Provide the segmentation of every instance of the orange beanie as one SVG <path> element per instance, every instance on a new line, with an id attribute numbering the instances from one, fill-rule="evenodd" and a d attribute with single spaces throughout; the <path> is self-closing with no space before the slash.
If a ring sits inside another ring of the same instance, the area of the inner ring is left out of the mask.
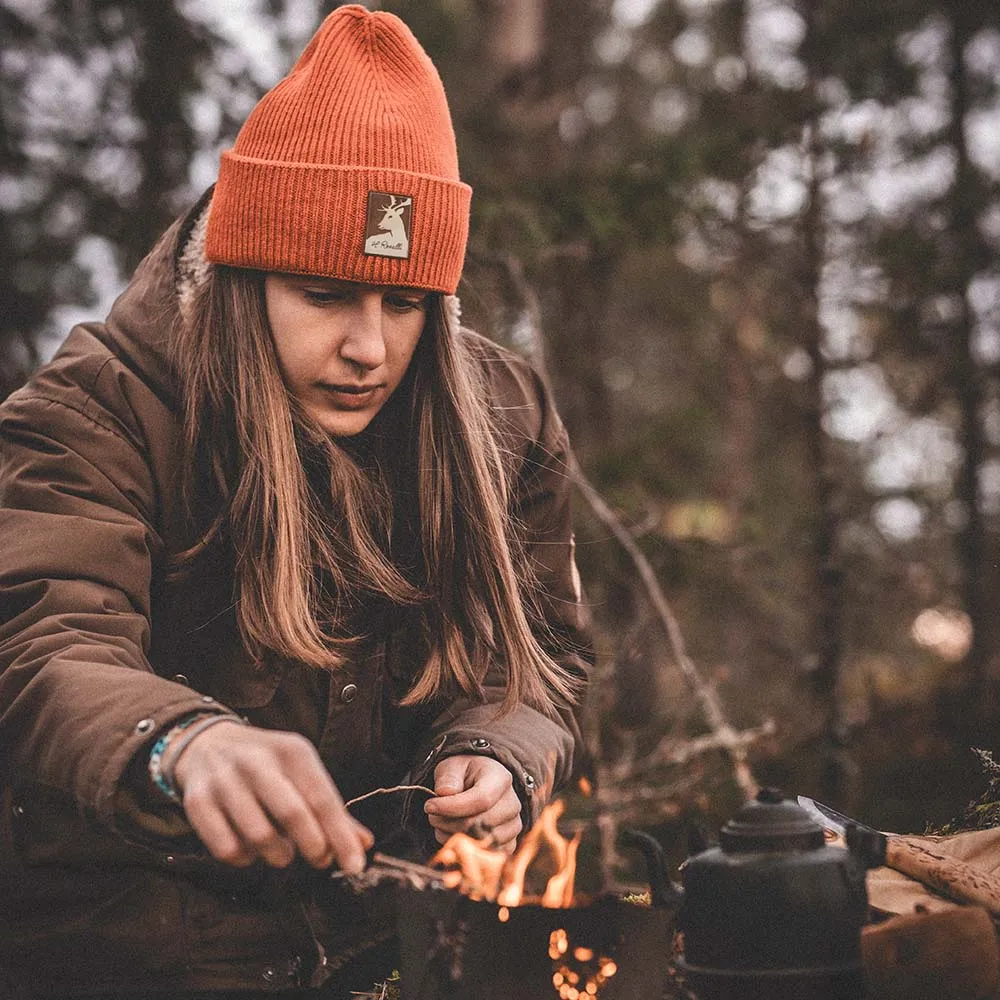
<path id="1" fill-rule="evenodd" d="M 454 293 L 461 273 L 467 240 L 471 188 L 459 180 L 456 142 L 443 86 L 435 67 L 405 24 L 393 15 L 353 5 L 338 8 L 326 18 L 290 73 L 259 101 L 237 136 L 233 149 L 223 154 L 208 221 L 206 252 L 209 261 L 256 269 L 320 275 L 361 282 L 412 287 Z"/>

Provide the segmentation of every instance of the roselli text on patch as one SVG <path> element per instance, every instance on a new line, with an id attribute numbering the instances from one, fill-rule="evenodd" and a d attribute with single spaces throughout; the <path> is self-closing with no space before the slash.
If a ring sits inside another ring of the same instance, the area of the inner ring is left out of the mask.
<path id="1" fill-rule="evenodd" d="M 370 191 L 368 195 L 364 253 L 371 255 L 404 258 L 409 258 L 409 251 L 413 201 L 411 196 L 375 191 Z"/>

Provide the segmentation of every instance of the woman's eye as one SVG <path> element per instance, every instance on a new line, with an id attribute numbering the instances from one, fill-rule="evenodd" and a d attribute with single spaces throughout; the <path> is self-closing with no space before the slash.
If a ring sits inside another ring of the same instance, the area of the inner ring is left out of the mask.
<path id="1" fill-rule="evenodd" d="M 407 312 L 415 310 L 423 310 L 427 300 L 422 296 L 412 296 L 393 294 L 385 295 L 384 302 L 391 309 L 398 312 Z"/>
<path id="2" fill-rule="evenodd" d="M 348 297 L 345 291 L 337 289 L 315 289 L 307 288 L 302 290 L 304 298 L 310 303 L 318 305 L 325 305 L 343 301 Z"/>

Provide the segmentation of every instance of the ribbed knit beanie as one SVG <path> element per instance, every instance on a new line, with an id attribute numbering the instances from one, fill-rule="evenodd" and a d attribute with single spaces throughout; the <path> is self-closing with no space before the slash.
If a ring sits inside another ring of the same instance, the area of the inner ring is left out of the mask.
<path id="1" fill-rule="evenodd" d="M 264 270 L 330 276 L 346 280 L 455 292 L 461 273 L 467 241 L 471 188 L 460 181 L 455 137 L 444 90 L 438 72 L 410 30 L 397 16 L 352 5 L 338 8 L 326 18 L 287 77 L 261 98 L 239 133 L 232 149 L 223 154 L 208 221 L 205 255 L 213 262 Z"/>

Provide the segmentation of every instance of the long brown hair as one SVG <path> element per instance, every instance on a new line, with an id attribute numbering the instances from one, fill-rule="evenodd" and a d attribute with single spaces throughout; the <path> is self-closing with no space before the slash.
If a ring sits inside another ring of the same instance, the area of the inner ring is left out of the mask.
<path id="1" fill-rule="evenodd" d="M 357 639 L 350 627 L 351 618 L 370 598 L 419 611 L 427 656 L 403 703 L 422 702 L 457 689 L 481 698 L 486 669 L 492 662 L 506 672 L 505 710 L 522 701 L 547 712 L 575 700 L 576 680 L 544 651 L 536 634 L 544 627 L 533 581 L 511 510 L 513 465 L 500 447 L 497 422 L 472 351 L 436 293 L 427 299 L 427 320 L 404 383 L 382 410 L 406 411 L 402 429 L 414 479 L 419 530 L 419 571 L 405 572 L 391 558 L 394 495 L 379 464 L 357 462 L 349 444 L 331 439 L 302 409 L 284 387 L 267 319 L 262 273 L 216 265 L 208 274 L 175 338 L 175 358 L 183 404 L 186 459 L 185 497 L 195 530 L 194 542 L 178 561 L 189 566 L 218 544 L 228 544 L 234 556 L 237 617 L 244 643 L 255 656 L 270 652 L 329 670 L 343 663 Z"/>

